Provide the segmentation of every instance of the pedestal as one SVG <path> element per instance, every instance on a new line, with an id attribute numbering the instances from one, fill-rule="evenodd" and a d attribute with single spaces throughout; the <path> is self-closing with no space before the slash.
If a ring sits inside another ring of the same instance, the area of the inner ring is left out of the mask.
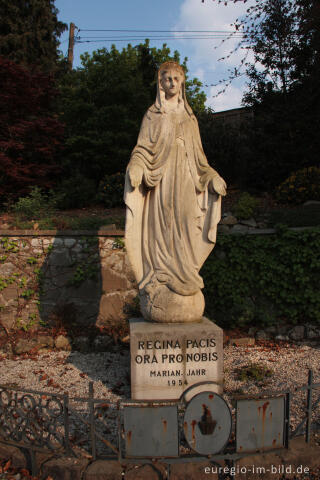
<path id="1" fill-rule="evenodd" d="M 194 393 L 209 389 L 217 393 L 222 394 L 223 374 L 223 330 L 205 317 L 200 323 L 179 324 L 153 323 L 140 319 L 130 319 L 131 382 L 131 398 L 138 400 L 166 400 L 179 399 L 183 392 L 191 386 L 200 382 L 215 382 L 215 384 L 198 386 Z"/>

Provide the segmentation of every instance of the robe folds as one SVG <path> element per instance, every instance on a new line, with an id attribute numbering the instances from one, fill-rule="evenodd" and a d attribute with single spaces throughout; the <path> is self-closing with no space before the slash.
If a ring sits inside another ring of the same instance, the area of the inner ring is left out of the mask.
<path id="1" fill-rule="evenodd" d="M 212 191 L 209 184 L 213 177 L 219 174 L 209 166 L 202 147 L 197 119 L 183 107 L 174 111 L 162 112 L 155 103 L 145 114 L 136 146 L 133 151 L 127 170 L 124 197 L 127 209 L 126 226 L 126 250 L 141 292 L 157 289 L 157 285 L 165 285 L 175 293 L 185 296 L 194 295 L 204 286 L 199 270 L 215 244 L 217 228 L 221 213 L 221 197 Z M 142 185 L 132 189 L 128 173 L 133 164 L 141 166 L 143 173 Z"/>

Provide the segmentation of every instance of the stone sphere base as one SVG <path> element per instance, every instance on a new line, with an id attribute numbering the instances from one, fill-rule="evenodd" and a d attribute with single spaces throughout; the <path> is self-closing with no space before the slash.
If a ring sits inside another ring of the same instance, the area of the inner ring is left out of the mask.
<path id="1" fill-rule="evenodd" d="M 204 297 L 200 289 L 196 294 L 189 296 L 185 296 L 177 294 L 164 285 L 159 285 L 155 292 L 152 292 L 152 296 L 145 292 L 140 294 L 140 302 L 141 312 L 145 320 L 162 323 L 183 323 L 200 322 L 203 315 L 205 304 Z"/>

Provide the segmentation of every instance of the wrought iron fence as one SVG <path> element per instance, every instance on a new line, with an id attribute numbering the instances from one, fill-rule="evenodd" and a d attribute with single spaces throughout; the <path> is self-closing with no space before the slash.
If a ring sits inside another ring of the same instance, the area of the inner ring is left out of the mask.
<path id="1" fill-rule="evenodd" d="M 38 473 L 35 456 L 36 452 L 51 452 L 56 455 L 80 456 L 84 453 L 92 459 L 117 459 L 122 463 L 150 463 L 157 457 L 166 464 L 206 460 L 213 463 L 223 460 L 232 464 L 240 458 L 257 452 L 274 451 L 288 447 L 293 437 L 304 434 L 306 442 L 310 441 L 311 431 L 320 427 L 320 419 L 312 420 L 312 415 L 320 401 L 320 395 L 313 401 L 313 395 L 320 387 L 320 383 L 313 383 L 313 373 L 310 369 L 307 384 L 290 391 L 272 392 L 264 391 L 259 394 L 247 396 L 234 396 L 229 404 L 220 396 L 209 391 L 200 393 L 187 402 L 183 394 L 179 401 L 148 402 L 131 400 L 119 402 L 117 410 L 103 399 L 94 398 L 93 382 L 89 382 L 89 395 L 84 398 L 42 391 L 21 389 L 11 385 L 0 385 L 0 441 L 29 451 L 33 476 Z M 293 398 L 301 393 L 306 392 L 304 415 L 298 426 L 290 431 L 290 411 Z M 156 440 L 156 448 L 151 444 Z"/>

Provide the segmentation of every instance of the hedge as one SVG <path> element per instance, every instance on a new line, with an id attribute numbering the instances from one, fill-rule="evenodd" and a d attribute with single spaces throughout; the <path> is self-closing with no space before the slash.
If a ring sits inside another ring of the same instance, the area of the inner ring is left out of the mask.
<path id="1" fill-rule="evenodd" d="M 275 235 L 219 235 L 216 246 L 201 271 L 205 285 L 204 293 L 206 300 L 206 315 L 223 327 L 251 325 L 269 326 L 280 322 L 293 324 L 302 323 L 320 323 L 320 228 L 316 227 L 312 229 L 296 232 L 279 225 Z"/>

